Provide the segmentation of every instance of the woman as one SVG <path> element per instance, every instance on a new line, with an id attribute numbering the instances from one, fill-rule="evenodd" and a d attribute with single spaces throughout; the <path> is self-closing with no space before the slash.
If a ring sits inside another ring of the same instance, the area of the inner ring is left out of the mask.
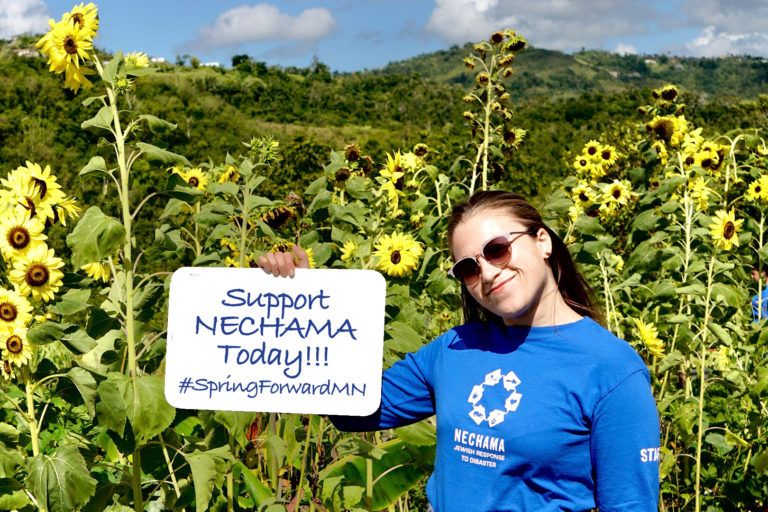
<path id="1" fill-rule="evenodd" d="M 543 222 L 538 212 L 519 195 L 493 190 L 474 194 L 467 204 L 455 207 L 448 225 L 448 243 L 455 263 L 449 273 L 461 281 L 465 323 L 447 332 L 384 372 L 381 407 L 372 417 L 333 417 L 332 422 L 342 430 L 370 430 L 399 427 L 436 414 L 438 443 L 434 471 L 427 485 L 427 494 L 434 511 L 582 511 L 599 507 L 600 512 L 658 510 L 659 423 L 645 364 L 627 343 L 617 338 L 594 321 L 597 316 L 588 287 L 577 271 L 564 243 Z M 275 275 L 292 275 L 292 255 L 266 255 L 259 264 Z"/>

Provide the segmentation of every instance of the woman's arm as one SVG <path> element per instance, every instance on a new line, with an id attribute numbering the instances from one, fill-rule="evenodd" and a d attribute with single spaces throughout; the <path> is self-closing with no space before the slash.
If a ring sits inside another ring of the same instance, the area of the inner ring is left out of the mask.
<path id="1" fill-rule="evenodd" d="M 593 467 L 595 471 L 597 504 L 600 512 L 628 511 L 657 511 L 659 495 L 659 442 L 660 438 L 658 414 L 651 390 L 647 371 L 639 370 L 627 377 L 597 402 L 593 416 L 591 446 Z"/>

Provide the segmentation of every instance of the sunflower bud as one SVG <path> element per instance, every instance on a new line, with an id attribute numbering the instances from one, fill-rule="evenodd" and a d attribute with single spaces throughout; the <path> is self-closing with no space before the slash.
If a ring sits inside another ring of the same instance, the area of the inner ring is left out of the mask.
<path id="1" fill-rule="evenodd" d="M 463 59 L 463 61 L 468 70 L 473 70 L 475 67 L 475 63 L 472 57 L 468 56 Z"/>
<path id="2" fill-rule="evenodd" d="M 492 44 L 497 45 L 504 41 L 504 34 L 501 32 L 495 32 L 490 36 L 490 40 Z"/>
<path id="3" fill-rule="evenodd" d="M 359 148 L 354 144 L 350 144 L 345 147 L 345 157 L 347 161 L 351 162 L 355 162 L 360 159 L 361 154 Z"/>
<path id="4" fill-rule="evenodd" d="M 486 72 L 482 72 L 478 74 L 476 78 L 476 82 L 480 85 L 485 85 L 489 82 L 490 78 L 489 74 Z"/>
<path id="5" fill-rule="evenodd" d="M 429 149 L 427 145 L 422 143 L 420 143 L 415 145 L 413 150 L 414 154 L 418 157 L 422 157 L 426 155 L 428 153 Z"/>

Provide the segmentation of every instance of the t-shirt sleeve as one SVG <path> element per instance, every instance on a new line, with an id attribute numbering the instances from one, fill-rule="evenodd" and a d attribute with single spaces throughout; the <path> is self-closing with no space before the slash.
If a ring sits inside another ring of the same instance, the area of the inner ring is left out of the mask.
<path id="1" fill-rule="evenodd" d="M 659 445 L 660 435 L 658 414 L 650 386 L 649 376 L 646 370 L 637 370 L 619 383 L 598 401 L 593 414 L 591 454 L 595 472 L 597 504 L 600 512 L 637 511 L 657 511 L 659 491 Z"/>
<path id="2" fill-rule="evenodd" d="M 419 421 L 435 414 L 435 399 L 431 376 L 440 343 L 438 339 L 414 353 L 407 354 L 403 360 L 397 362 L 384 372 L 382 378 L 382 394 L 380 407 L 374 414 L 365 417 L 343 416 L 330 416 L 330 421 L 341 431 L 368 431 L 399 427 Z"/>

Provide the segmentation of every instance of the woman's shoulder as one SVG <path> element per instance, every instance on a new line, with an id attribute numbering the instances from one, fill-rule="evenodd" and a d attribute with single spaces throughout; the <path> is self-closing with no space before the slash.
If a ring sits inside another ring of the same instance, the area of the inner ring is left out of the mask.
<path id="1" fill-rule="evenodd" d="M 625 340 L 617 336 L 595 321 L 586 317 L 579 341 L 581 347 L 591 358 L 609 371 L 615 371 L 623 368 L 626 373 L 641 370 L 647 371 L 647 366 L 635 349 Z"/>

